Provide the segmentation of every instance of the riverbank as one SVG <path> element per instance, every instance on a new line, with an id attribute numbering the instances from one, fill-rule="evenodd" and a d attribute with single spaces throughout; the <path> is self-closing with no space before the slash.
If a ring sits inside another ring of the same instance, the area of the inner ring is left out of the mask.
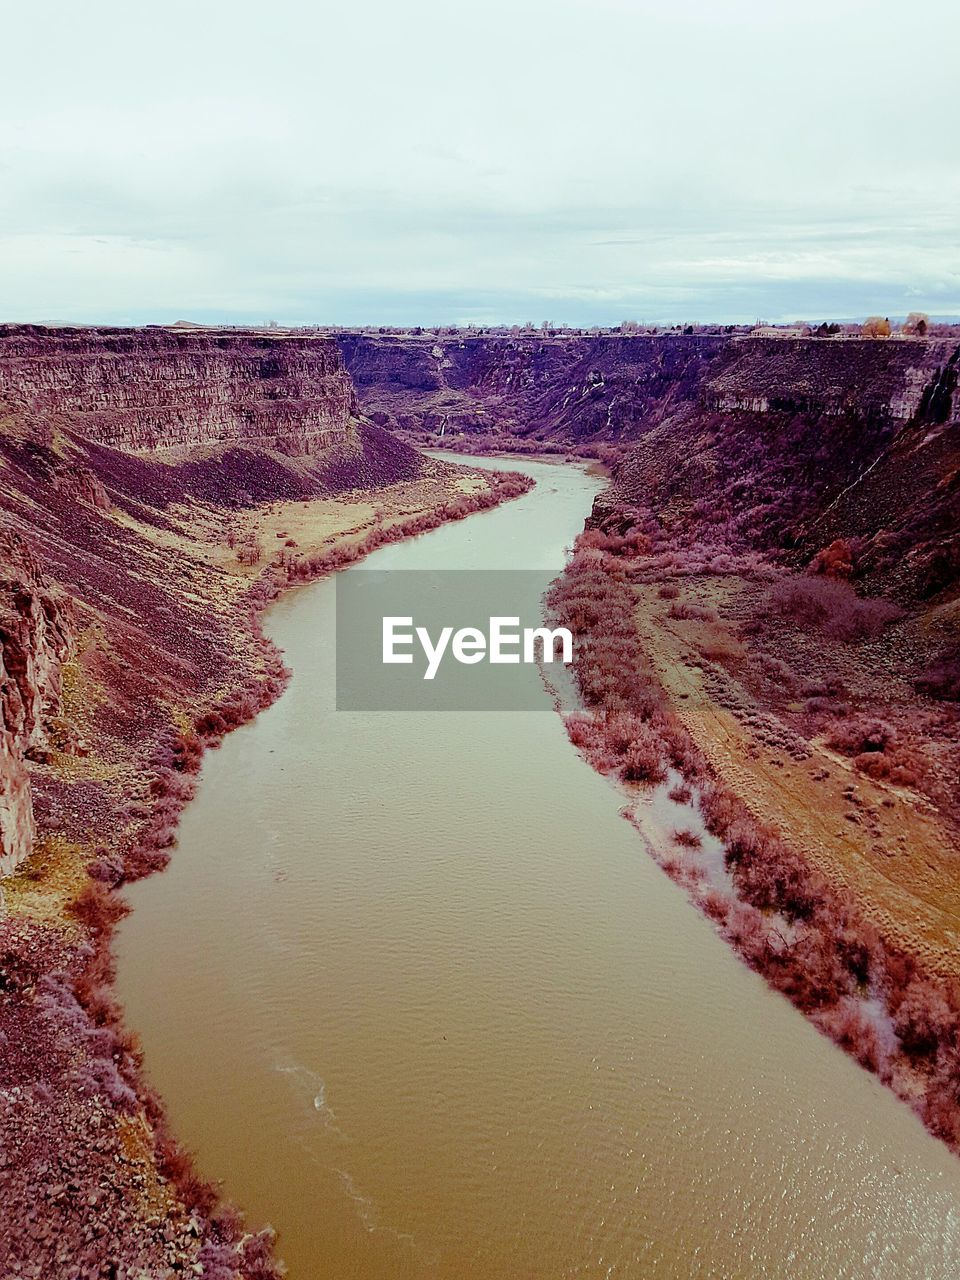
<path id="1" fill-rule="evenodd" d="M 806 585 L 763 557 L 717 549 L 701 564 L 651 546 L 650 530 L 617 518 L 618 533 L 589 530 L 552 595 L 556 621 L 577 627 L 586 640 L 578 652 L 577 677 L 585 712 L 567 715 L 568 734 L 593 767 L 631 789 L 656 788 L 655 809 L 679 805 L 674 831 L 651 830 L 647 804 L 632 800 L 624 813 L 645 833 L 654 857 L 686 891 L 746 962 L 918 1113 L 932 1133 L 960 1151 L 960 1106 L 956 1093 L 960 1039 L 960 992 L 957 987 L 958 885 L 946 852 L 958 846 L 952 788 L 937 792 L 947 771 L 931 768 L 932 745 L 946 758 L 957 722 L 947 709 L 922 711 L 902 686 L 898 705 L 892 673 L 871 683 L 864 671 L 863 641 L 874 640 L 903 612 L 881 602 L 859 600 L 842 585 Z M 831 595 L 833 636 L 806 633 L 790 615 L 771 626 L 781 600 L 805 600 L 816 592 Z"/>
<path id="2" fill-rule="evenodd" d="M 0 1031 L 4 1042 L 2 1140 L 4 1175 L 0 1271 L 28 1275 L 172 1274 L 202 1268 L 204 1274 L 238 1273 L 248 1280 L 277 1275 L 269 1232 L 251 1233 L 195 1170 L 166 1123 L 163 1104 L 147 1085 L 140 1050 L 113 995 L 112 932 L 125 911 L 121 885 L 165 866 L 204 750 L 276 698 L 288 678 L 281 657 L 260 631 L 260 613 L 285 588 L 354 561 L 373 549 L 516 497 L 530 482 L 426 461 L 415 478 L 364 490 L 277 500 L 256 506 L 196 499 L 151 505 L 152 472 L 132 460 L 123 464 L 139 479 L 135 501 L 111 488 L 90 511 L 53 504 L 62 521 L 55 545 L 59 561 L 45 561 L 44 591 L 70 615 L 72 633 L 59 676 L 59 698 L 46 743 L 30 766 L 38 833 L 32 855 L 2 882 Z M 47 481 L 41 470 L 21 483 L 26 512 Z M 153 466 L 164 482 L 171 468 Z"/>

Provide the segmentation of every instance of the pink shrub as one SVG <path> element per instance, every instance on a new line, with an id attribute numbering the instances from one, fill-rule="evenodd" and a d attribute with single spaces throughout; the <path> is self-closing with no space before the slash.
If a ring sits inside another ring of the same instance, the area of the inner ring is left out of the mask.
<path id="1" fill-rule="evenodd" d="M 752 967 L 766 971 L 767 962 L 772 952 L 770 929 L 762 914 L 755 908 L 746 903 L 735 901 L 729 908 L 726 914 L 725 931 L 731 942 Z"/>
<path id="2" fill-rule="evenodd" d="M 805 931 L 787 947 L 771 955 L 764 972 L 770 982 L 805 1013 L 833 1006 L 842 995 L 854 993 L 849 975 L 832 949 L 824 943 L 824 936 L 812 931 Z"/>
<path id="3" fill-rule="evenodd" d="M 949 1083 L 938 1081 L 919 1102 L 914 1101 L 914 1105 L 929 1130 L 956 1151 L 960 1150 L 960 1111 L 957 1104 L 955 1088 Z M 955 1072 L 952 1077 L 954 1081 L 960 1073 Z"/>
<path id="4" fill-rule="evenodd" d="M 915 976 L 902 994 L 898 996 L 894 1012 L 894 1028 L 904 1050 L 912 1058 L 931 1058 L 945 1045 L 956 1045 L 958 1030 L 958 1010 L 955 1002 L 949 999 L 942 984 L 933 979 Z"/>
<path id="5" fill-rule="evenodd" d="M 875 718 L 862 715 L 848 716 L 833 725 L 828 736 L 828 744 L 849 757 L 871 752 L 882 753 L 888 750 L 896 741 L 896 731 L 888 724 Z"/>
<path id="6" fill-rule="evenodd" d="M 828 893 L 827 887 L 820 877 L 808 869 L 800 858 L 784 846 L 777 836 L 752 823 L 733 826 L 727 834 L 727 861 L 741 896 L 762 910 L 775 910 L 789 920 L 808 920 Z"/>
<path id="7" fill-rule="evenodd" d="M 620 556 L 631 557 L 646 555 L 650 550 L 650 539 L 639 529 L 631 529 L 623 533 L 605 532 L 597 528 L 590 528 L 580 535 L 578 545 L 581 550 L 598 550 Z"/>
<path id="8" fill-rule="evenodd" d="M 577 748 L 585 751 L 594 750 L 603 743 L 603 731 L 598 721 L 581 713 L 576 713 L 566 717 L 565 724 L 570 740 Z"/>
<path id="9" fill-rule="evenodd" d="M 629 744 L 624 753 L 621 769 L 621 777 L 628 782 L 656 783 L 662 781 L 666 775 L 662 760 L 662 746 L 655 734 L 645 727 Z"/>
<path id="10" fill-rule="evenodd" d="M 130 909 L 116 894 L 105 889 L 99 882 L 93 881 L 87 885 L 70 906 L 70 913 L 88 929 L 92 932 L 110 931 L 121 918 L 128 914 Z"/>
<path id="11" fill-rule="evenodd" d="M 117 853 L 103 853 L 89 865 L 88 872 L 92 879 L 110 887 L 118 886 L 124 880 L 124 869 L 122 857 Z"/>
<path id="12" fill-rule="evenodd" d="M 701 905 L 706 915 L 720 924 L 726 924 L 732 905 L 732 899 L 716 889 L 709 889 L 703 897 Z"/>
<path id="13" fill-rule="evenodd" d="M 916 787 L 927 779 L 931 771 L 931 762 L 923 746 L 918 742 L 900 737 L 891 725 L 874 717 L 859 714 L 848 716 L 832 725 L 827 740 L 835 749 L 852 758 L 858 770 L 877 780 L 885 780 L 900 786 Z"/>
<path id="14" fill-rule="evenodd" d="M 709 781 L 702 786 L 700 792 L 700 804 L 701 812 L 708 830 L 713 835 L 724 838 L 735 822 L 744 820 L 748 818 L 747 812 L 741 801 L 715 782 Z"/>

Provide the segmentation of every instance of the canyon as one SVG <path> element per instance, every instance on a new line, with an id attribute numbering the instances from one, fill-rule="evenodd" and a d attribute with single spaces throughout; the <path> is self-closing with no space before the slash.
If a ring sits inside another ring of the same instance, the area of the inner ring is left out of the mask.
<path id="1" fill-rule="evenodd" d="M 130 605 L 123 597 L 126 577 L 138 580 L 157 608 L 162 585 L 123 566 L 124 550 L 132 553 L 142 518 L 153 532 L 171 528 L 168 514 L 186 504 L 212 502 L 221 513 L 268 501 L 295 501 L 414 478 L 421 468 L 415 454 L 359 417 L 352 385 L 332 344 L 321 339 L 305 345 L 256 335 L 184 336 L 160 331 L 52 330 L 12 325 L 0 330 L 0 412 L 4 474 L 4 754 L 9 763 L 2 783 L 6 800 L 0 823 L 0 860 L 8 871 L 30 851 L 32 827 L 22 758 L 43 750 L 59 696 L 59 669 L 69 647 L 70 595 L 109 614 L 121 631 L 131 629 Z M 156 559 L 151 567 L 155 579 L 163 578 Z"/>
<path id="2" fill-rule="evenodd" d="M 739 887 L 751 909 L 777 913 L 784 903 L 758 890 L 764 839 L 774 873 L 789 863 L 795 933 L 816 993 L 766 927 L 708 899 L 693 843 L 660 859 L 752 966 L 915 1106 L 933 1132 L 958 1147 L 957 1099 L 948 1096 L 960 1039 L 960 880 L 953 869 L 960 827 L 960 462 L 957 342 L 947 339 L 824 339 L 710 335 L 505 337 L 0 326 L 0 869 L 3 875 L 0 970 L 5 1197 L 0 1263 L 86 1277 L 104 1261 L 163 1272 L 196 1264 L 253 1279 L 273 1274 L 270 1241 L 222 1207 L 176 1143 L 113 994 L 112 932 L 124 910 L 117 888 L 165 865 L 204 749 L 278 697 L 288 673 L 258 626 L 261 610 L 289 586 L 332 571 L 378 547 L 519 495 L 529 483 L 510 474 L 462 469 L 420 453 L 419 446 L 599 459 L 611 469 L 567 573 L 569 608 L 597 595 L 619 604 L 595 615 L 621 648 L 597 638 L 598 663 L 579 673 L 588 720 L 568 724 L 574 742 L 600 771 L 639 787 L 658 779 L 666 750 L 725 840 L 740 835 Z M 852 959 L 839 1006 L 820 970 L 830 911 L 813 911 L 804 877 L 815 872 L 823 902 L 839 903 L 884 972 L 885 1049 L 864 1051 L 859 1005 L 867 979 Z"/>

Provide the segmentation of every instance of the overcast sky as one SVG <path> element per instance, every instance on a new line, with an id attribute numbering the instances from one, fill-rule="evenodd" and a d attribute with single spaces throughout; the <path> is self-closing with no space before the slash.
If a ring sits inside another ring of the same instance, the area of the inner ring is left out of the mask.
<path id="1" fill-rule="evenodd" d="M 0 320 L 135 322 L 170 320 L 423 323 L 476 321 L 767 320 L 906 313 L 960 314 L 960 117 L 957 86 L 958 0 L 465 0 L 166 0 L 162 3 L 0 0 L 4 62 L 0 85 Z"/>

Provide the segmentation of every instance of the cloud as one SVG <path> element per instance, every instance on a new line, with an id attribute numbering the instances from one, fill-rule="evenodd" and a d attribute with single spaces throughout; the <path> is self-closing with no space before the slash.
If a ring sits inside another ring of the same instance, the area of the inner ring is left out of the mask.
<path id="1" fill-rule="evenodd" d="M 103 0 L 91 8 L 53 0 L 40 9 L 23 6 L 5 19 L 10 58 L 0 90 L 0 290 L 3 318 L 100 320 L 176 318 L 434 322 L 467 314 L 507 320 L 534 318 L 549 304 L 556 320 L 617 321 L 626 307 L 649 319 L 855 314 L 942 305 L 960 292 L 955 210 L 960 200 L 949 61 L 960 27 L 954 4 L 936 0 L 910 12 L 888 0 L 810 0 L 802 6 L 714 0 L 492 0 L 470 8 L 431 0 L 351 6 L 281 2 L 268 9 L 245 0 L 171 1 L 160 11 Z"/>

